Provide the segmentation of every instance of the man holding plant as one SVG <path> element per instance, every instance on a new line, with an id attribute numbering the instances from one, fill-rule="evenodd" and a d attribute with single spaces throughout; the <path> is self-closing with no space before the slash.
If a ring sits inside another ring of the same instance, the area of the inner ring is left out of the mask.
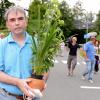
<path id="1" fill-rule="evenodd" d="M 28 86 L 27 83 L 32 81 L 27 77 L 31 77 L 32 71 L 32 64 L 30 62 L 32 55 L 32 51 L 31 47 L 32 43 L 32 39 L 30 35 L 25 31 L 27 26 L 27 20 L 25 12 L 23 8 L 19 7 L 12 7 L 8 9 L 5 14 L 6 25 L 8 29 L 10 32 L 8 36 L 0 41 L 0 76 L 0 99 L 5 100 L 23 100 L 23 94 L 28 97 L 33 98 L 32 100 L 40 100 L 40 98 L 38 97 L 34 97 L 34 93 L 33 89 Z M 32 93 L 32 94 L 28 91 L 30 90 Z"/>

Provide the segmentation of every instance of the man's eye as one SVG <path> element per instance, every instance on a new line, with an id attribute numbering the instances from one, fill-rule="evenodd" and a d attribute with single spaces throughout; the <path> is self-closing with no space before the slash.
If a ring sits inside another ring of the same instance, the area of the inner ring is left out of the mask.
<path id="1" fill-rule="evenodd" d="M 19 20 L 24 20 L 24 17 L 20 17 L 20 18 L 17 19 Z"/>
<path id="2" fill-rule="evenodd" d="M 15 21 L 15 19 L 11 19 L 8 21 L 13 22 Z"/>
<path id="3" fill-rule="evenodd" d="M 19 17 L 18 19 L 13 18 L 8 20 L 11 22 L 15 22 L 17 20 L 17 21 L 21 21 L 24 20 L 24 17 Z"/>

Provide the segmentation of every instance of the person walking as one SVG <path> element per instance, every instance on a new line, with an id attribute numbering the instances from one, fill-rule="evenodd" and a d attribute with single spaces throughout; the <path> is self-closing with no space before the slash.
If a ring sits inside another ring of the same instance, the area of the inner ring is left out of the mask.
<path id="1" fill-rule="evenodd" d="M 88 81 L 91 83 L 93 83 L 93 75 L 95 63 L 95 55 L 96 53 L 94 45 L 95 45 L 96 37 L 94 36 L 90 36 L 90 41 L 89 41 L 84 44 L 83 53 L 85 59 L 86 65 L 86 69 L 83 73 L 82 78 L 84 80 L 86 75 L 87 75 Z"/>
<path id="2" fill-rule="evenodd" d="M 26 32 L 27 22 L 27 18 L 24 9 L 18 6 L 15 6 L 8 8 L 5 14 L 6 25 L 7 27 L 10 32 L 8 36 L 0 40 L 0 99 L 3 100 L 24 100 L 23 98 L 23 94 L 28 97 L 33 99 L 30 100 L 40 100 L 40 97 L 36 97 L 35 98 L 33 89 L 29 87 L 27 83 L 31 81 L 31 80 L 28 79 L 28 77 L 31 77 L 32 71 L 32 67 L 30 63 L 30 62 L 32 55 L 31 44 L 32 46 L 32 39 L 30 35 Z M 29 90 L 31 90 L 32 94 L 28 91 Z"/>
<path id="3" fill-rule="evenodd" d="M 62 41 L 60 45 L 60 49 L 59 54 L 62 58 L 64 55 L 65 45 L 66 44 Z"/>
<path id="4" fill-rule="evenodd" d="M 68 41 L 69 52 L 68 57 L 67 63 L 68 67 L 68 71 L 67 75 L 70 76 L 70 75 L 73 76 L 73 72 L 77 63 L 77 49 L 82 47 L 81 46 L 81 44 L 80 46 L 77 42 L 77 38 L 75 37 L 71 37 L 70 41 Z"/>
<path id="5" fill-rule="evenodd" d="M 95 61 L 94 73 L 96 74 L 99 70 L 99 41 L 97 39 L 95 42 L 95 48 L 96 52 L 95 57 L 96 63 Z"/>

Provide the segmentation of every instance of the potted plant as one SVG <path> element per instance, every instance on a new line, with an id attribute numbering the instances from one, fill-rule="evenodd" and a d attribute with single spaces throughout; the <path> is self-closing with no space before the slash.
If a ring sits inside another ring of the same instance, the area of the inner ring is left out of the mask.
<path id="1" fill-rule="evenodd" d="M 53 9 L 47 9 L 45 15 L 44 20 L 43 18 L 42 24 L 39 30 L 36 35 L 36 38 L 35 36 L 31 36 L 33 37 L 33 43 L 32 47 L 33 55 L 31 62 L 33 66 L 33 72 L 32 76 L 35 77 L 39 76 L 40 79 L 40 76 L 42 76 L 42 79 L 43 79 L 46 74 L 47 74 L 50 69 L 50 68 L 54 66 L 54 58 L 60 48 L 60 44 L 62 41 L 62 32 L 60 28 L 58 27 L 63 24 L 63 21 L 61 20 L 59 20 L 60 15 L 60 11 L 57 11 Z M 44 82 L 45 81 L 41 80 L 42 81 L 40 84 L 40 80 L 38 80 L 38 82 L 37 84 L 34 78 L 33 79 L 33 85 L 31 85 L 32 82 L 28 84 L 32 87 L 35 88 L 35 85 L 36 83 L 36 88 L 40 89 L 40 91 L 42 91 L 44 87 L 44 83 Z M 43 86 L 40 86 L 42 84 Z M 37 86 L 38 85 L 39 83 L 39 86 Z"/>

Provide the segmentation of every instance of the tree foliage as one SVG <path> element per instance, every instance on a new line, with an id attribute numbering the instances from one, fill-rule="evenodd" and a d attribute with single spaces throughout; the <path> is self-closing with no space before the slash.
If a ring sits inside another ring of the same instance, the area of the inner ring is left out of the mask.
<path id="1" fill-rule="evenodd" d="M 76 2 L 76 3 L 73 8 L 73 12 L 74 14 L 75 24 L 76 28 L 81 29 L 86 29 L 86 33 L 88 33 L 91 28 L 92 30 L 93 26 L 94 14 L 91 12 L 87 12 L 85 8 L 84 10 L 82 4 L 84 4 L 80 1 Z"/>
<path id="2" fill-rule="evenodd" d="M 47 4 L 42 1 L 42 2 L 39 0 L 34 0 L 29 7 L 29 12 L 28 10 L 29 14 L 28 23 L 28 28 L 27 28 L 29 33 L 31 33 L 35 32 L 39 30 L 41 24 L 40 23 L 42 22 L 43 16 L 44 15 L 47 8 Z"/>
<path id="3" fill-rule="evenodd" d="M 52 1 L 48 0 L 34 0 L 29 7 L 29 11 L 28 9 L 29 13 L 28 24 L 28 29 L 27 27 L 28 32 L 33 34 L 34 32 L 38 32 L 41 27 L 44 23 L 43 21 L 45 17 L 46 16 L 44 16 L 47 11 L 48 10 L 52 8 L 51 13 L 52 11 L 52 14 L 56 11 L 55 15 L 54 13 L 55 17 L 58 16 L 57 18 L 60 19 L 59 15 L 60 17 L 60 14 L 61 16 L 60 11 L 57 7 L 58 3 L 59 5 L 58 0 L 50 0 Z M 50 15 L 49 17 L 51 17 Z"/>
<path id="4" fill-rule="evenodd" d="M 100 10 L 97 15 L 97 18 L 95 22 L 95 30 L 96 30 L 98 34 L 97 39 L 100 40 Z"/>
<path id="5" fill-rule="evenodd" d="M 64 26 L 62 27 L 65 38 L 68 38 L 66 37 L 70 36 L 71 33 L 74 27 L 73 25 L 74 17 L 72 11 L 72 10 L 69 6 L 64 0 L 63 3 L 62 1 L 59 7 L 60 10 L 62 15 L 61 19 L 64 20 Z"/>
<path id="6" fill-rule="evenodd" d="M 74 18 L 76 20 L 82 20 L 84 18 L 82 18 L 84 15 L 84 11 L 86 10 L 82 8 L 82 2 L 81 1 L 77 1 L 73 8 Z"/>
<path id="7" fill-rule="evenodd" d="M 95 23 L 96 27 L 95 25 L 97 31 L 100 33 L 100 10 L 97 15 L 97 18 Z"/>
<path id="8" fill-rule="evenodd" d="M 5 25 L 4 14 L 7 8 L 8 8 L 13 5 L 15 4 L 13 3 L 12 3 L 7 0 L 1 0 L 0 7 L 0 28 L 5 28 Z"/>

